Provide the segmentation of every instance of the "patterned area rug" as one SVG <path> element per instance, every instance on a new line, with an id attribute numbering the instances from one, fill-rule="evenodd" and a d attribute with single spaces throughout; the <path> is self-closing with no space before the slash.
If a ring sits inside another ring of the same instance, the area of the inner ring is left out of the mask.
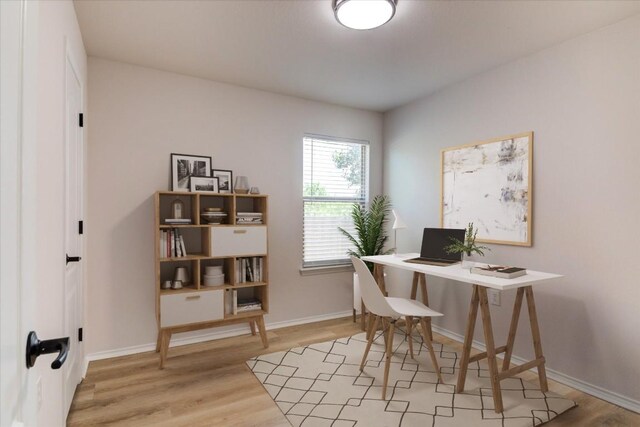
<path id="1" fill-rule="evenodd" d="M 288 419 L 293 426 L 372 427 L 383 426 L 535 426 L 549 421 L 577 404 L 551 392 L 542 393 L 537 385 L 514 377 L 501 381 L 505 411 L 501 414 L 495 413 L 486 361 L 472 363 L 469 368 L 464 394 L 454 393 L 460 354 L 434 341 L 434 346 L 445 384 L 437 384 L 437 378 L 429 358 L 428 352 L 418 334 L 414 335 L 414 360 L 410 358 L 406 339 L 402 330 L 394 338 L 395 352 L 391 363 L 387 401 L 380 400 L 384 367 L 384 341 L 380 333 L 370 351 L 364 372 L 359 372 L 359 365 L 366 343 L 364 332 L 350 337 L 269 354 L 250 359 L 247 364 Z"/>

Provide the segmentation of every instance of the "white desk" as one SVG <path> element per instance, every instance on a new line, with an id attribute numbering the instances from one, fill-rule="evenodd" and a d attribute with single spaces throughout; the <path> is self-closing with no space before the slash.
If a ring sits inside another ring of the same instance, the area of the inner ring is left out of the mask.
<path id="1" fill-rule="evenodd" d="M 384 266 L 406 270 L 414 272 L 411 293 L 411 298 L 416 299 L 418 286 L 420 287 L 424 304 L 429 306 L 426 282 L 426 275 L 453 280 L 461 285 L 470 284 L 473 288 L 456 390 L 459 393 L 463 392 L 469 363 L 487 358 L 489 366 L 495 411 L 499 413 L 503 411 L 503 407 L 500 381 L 537 366 L 541 390 L 547 392 L 548 388 L 545 366 L 545 359 L 543 355 L 532 286 L 563 276 L 555 274 L 527 270 L 527 275 L 512 279 L 504 279 L 474 274 L 457 264 L 449 266 L 434 266 L 404 262 L 405 259 L 414 258 L 419 254 L 399 254 L 394 255 L 366 256 L 362 260 L 374 263 L 374 276 L 383 292 L 386 293 L 383 270 Z M 499 347 L 495 345 L 487 294 L 487 288 L 501 290 L 518 289 L 513 309 L 511 323 L 506 345 Z M 526 297 L 535 354 L 536 359 L 510 369 L 510 362 L 522 303 L 525 295 Z M 480 308 L 487 351 L 470 357 L 471 346 L 479 306 Z M 501 371 L 498 368 L 496 354 L 505 353 Z M 363 303 L 362 310 L 362 326 L 365 321 L 365 308 Z M 477 263 L 477 265 L 486 265 L 486 263 Z M 432 331 L 424 331 L 430 335 Z"/>

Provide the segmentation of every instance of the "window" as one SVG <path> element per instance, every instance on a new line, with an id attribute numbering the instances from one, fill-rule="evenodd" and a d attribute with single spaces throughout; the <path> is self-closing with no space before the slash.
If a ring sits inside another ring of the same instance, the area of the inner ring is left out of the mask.
<path id="1" fill-rule="evenodd" d="M 354 247 L 337 228 L 341 227 L 353 234 L 355 230 L 351 216 L 353 203 L 365 204 L 368 200 L 368 192 L 369 146 L 367 142 L 308 135 L 304 137 L 303 182 L 303 203 L 304 207 L 303 230 L 303 268 L 350 264 L 347 251 Z"/>

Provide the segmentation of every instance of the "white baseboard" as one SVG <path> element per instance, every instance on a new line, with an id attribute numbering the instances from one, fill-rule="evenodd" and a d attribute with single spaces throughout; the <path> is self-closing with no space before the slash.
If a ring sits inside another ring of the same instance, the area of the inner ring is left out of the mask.
<path id="1" fill-rule="evenodd" d="M 84 359 L 83 374 L 85 378 L 89 362 L 111 358 L 124 356 L 146 352 L 155 351 L 156 343 L 155 342 L 118 349 L 97 352 L 86 355 Z M 215 331 L 193 337 L 175 338 L 171 340 L 170 347 L 174 347 L 230 337 L 238 336 L 250 333 L 248 324 L 230 330 L 222 331 Z M 346 317 L 352 315 L 352 310 L 347 311 L 320 315 L 278 322 L 266 323 L 265 328 L 271 330 L 304 324 Z"/>
<path id="2" fill-rule="evenodd" d="M 546 368 L 547 377 L 570 387 L 629 410 L 640 414 L 640 401 L 635 400 L 620 394 L 586 382 L 552 369 Z M 435 325 L 432 325 L 434 331 L 453 340 L 464 343 L 464 336 Z M 482 351 L 486 351 L 486 347 L 484 343 L 474 340 L 471 345 L 477 349 Z M 528 361 L 527 359 L 513 355 L 511 360 L 519 365 Z M 529 371 L 537 373 L 537 369 L 533 368 Z"/>

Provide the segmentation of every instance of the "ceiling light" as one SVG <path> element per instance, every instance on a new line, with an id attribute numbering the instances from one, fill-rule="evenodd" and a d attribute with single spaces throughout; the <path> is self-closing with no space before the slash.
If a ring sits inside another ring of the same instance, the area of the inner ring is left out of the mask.
<path id="1" fill-rule="evenodd" d="M 387 22 L 394 16 L 396 7 L 397 0 L 333 0 L 333 7 L 335 16 L 338 22 L 347 27 L 358 30 L 363 30 L 375 28 L 381 26 Z"/>

